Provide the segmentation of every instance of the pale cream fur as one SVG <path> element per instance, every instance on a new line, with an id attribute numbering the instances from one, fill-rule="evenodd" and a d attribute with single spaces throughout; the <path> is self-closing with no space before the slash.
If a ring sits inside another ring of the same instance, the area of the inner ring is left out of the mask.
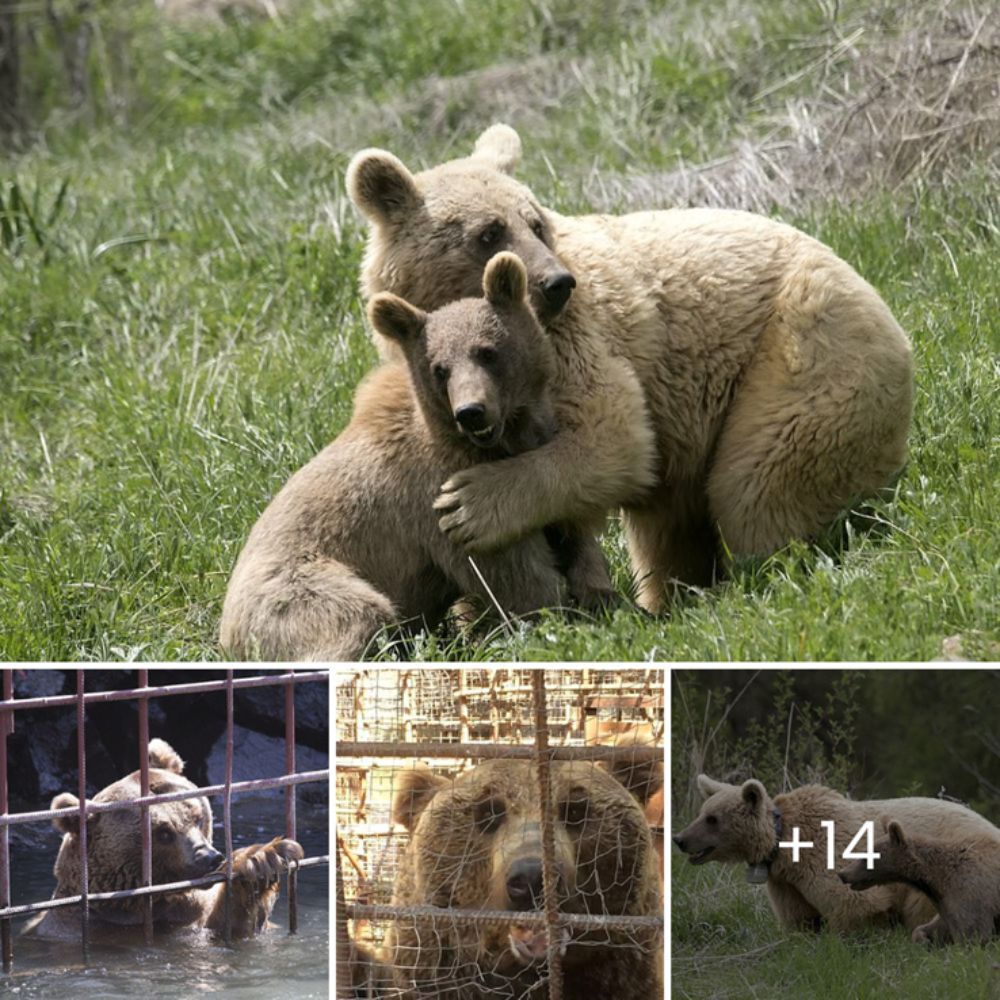
<path id="1" fill-rule="evenodd" d="M 480 137 L 473 154 L 414 175 L 390 152 L 364 149 L 352 161 L 347 178 L 351 197 L 372 223 L 361 279 L 366 296 L 388 289 L 427 309 L 475 291 L 490 252 L 513 249 L 527 264 L 537 310 L 552 339 L 558 366 L 554 382 L 560 433 L 537 451 L 463 470 L 444 484 L 438 503 L 442 530 L 472 551 L 491 551 L 555 519 L 586 519 L 624 505 L 630 552 L 644 607 L 660 611 L 677 581 L 704 585 L 715 579 L 718 537 L 734 555 L 766 554 L 796 537 L 815 536 L 852 502 L 891 483 L 904 464 L 913 397 L 913 365 L 909 341 L 875 290 L 826 246 L 787 225 L 745 212 L 702 209 L 651 211 L 622 216 L 565 217 L 541 207 L 529 189 L 509 176 L 520 156 L 520 141 L 512 128 L 495 124 Z M 573 274 L 577 285 L 564 308 L 547 312 L 541 287 L 560 268 Z M 481 240 L 492 222 L 503 223 L 502 238 L 484 247 Z"/>
<path id="2" fill-rule="evenodd" d="M 773 809 L 781 815 L 782 841 L 791 842 L 797 826 L 800 840 L 814 842 L 815 848 L 802 850 L 797 864 L 789 847 L 779 849 L 768 869 L 767 890 L 772 910 L 786 929 L 819 929 L 820 922 L 835 930 L 844 931 L 899 921 L 912 929 L 928 921 L 935 912 L 925 895 L 903 884 L 882 885 L 863 893 L 854 892 L 837 877 L 843 853 L 864 823 L 871 820 L 877 833 L 883 818 L 898 820 L 908 828 L 930 837 L 940 837 L 961 828 L 971 836 L 993 829 L 987 820 L 961 804 L 932 798 L 911 797 L 883 800 L 853 801 L 829 788 L 812 784 L 770 798 L 761 782 L 752 778 L 737 787 L 699 774 L 697 782 L 705 801 L 697 818 L 673 838 L 676 845 L 699 863 L 715 861 L 757 864 L 768 858 L 777 842 Z M 835 868 L 827 868 L 826 831 L 820 824 L 824 819 L 835 822 Z M 865 850 L 864 840 L 855 850 Z"/>

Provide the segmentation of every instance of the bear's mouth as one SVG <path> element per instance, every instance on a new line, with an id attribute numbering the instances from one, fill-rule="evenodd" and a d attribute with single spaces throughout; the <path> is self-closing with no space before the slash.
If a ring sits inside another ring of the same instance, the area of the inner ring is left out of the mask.
<path id="1" fill-rule="evenodd" d="M 473 444 L 481 448 L 489 448 L 494 446 L 499 440 L 503 431 L 503 422 L 498 420 L 497 422 L 487 427 L 480 430 L 469 430 L 462 427 L 462 432 L 467 439 Z"/>
<path id="2" fill-rule="evenodd" d="M 547 929 L 543 926 L 528 926 L 517 923 L 511 923 L 508 938 L 512 954 L 523 964 L 527 965 L 545 959 L 548 953 L 548 936 Z M 566 928 L 562 928 L 560 932 L 559 948 L 561 956 L 565 956 L 569 938 L 569 934 Z"/>
<path id="3" fill-rule="evenodd" d="M 695 853 L 689 855 L 689 863 L 695 865 L 701 864 L 708 860 L 709 856 L 714 852 L 715 848 L 713 845 Z"/>

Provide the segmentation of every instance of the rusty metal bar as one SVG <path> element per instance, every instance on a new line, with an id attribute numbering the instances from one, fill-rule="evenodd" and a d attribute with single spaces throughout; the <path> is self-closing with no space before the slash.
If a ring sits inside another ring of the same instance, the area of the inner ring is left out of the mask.
<path id="1" fill-rule="evenodd" d="M 417 758 L 477 758 L 488 759 L 503 758 L 535 760 L 538 754 L 534 747 L 525 745 L 437 743 L 433 744 L 411 743 L 341 741 L 336 743 L 335 750 L 338 757 Z M 624 751 L 621 746 L 600 745 L 596 746 L 565 746 L 547 747 L 545 754 L 549 760 L 591 760 L 596 761 L 612 759 L 626 752 L 641 761 L 646 757 L 663 756 L 663 747 L 629 746 Z"/>
<path id="2" fill-rule="evenodd" d="M 396 906 L 376 904 L 349 904 L 344 908 L 347 919 L 392 920 L 406 918 L 429 924 L 459 920 L 474 923 L 509 925 L 514 919 L 518 924 L 546 925 L 549 917 L 543 912 L 479 909 L 445 908 L 427 905 L 413 906 Z M 560 921 L 564 926 L 576 929 L 618 929 L 656 936 L 663 932 L 664 920 L 662 916 L 560 913 Z"/>
<path id="3" fill-rule="evenodd" d="M 329 671 L 302 671 L 293 674 L 285 673 L 278 675 L 233 679 L 233 689 L 274 686 L 290 683 L 304 683 L 312 681 L 329 681 Z M 227 690 L 227 680 L 212 681 L 152 687 L 142 692 L 147 698 L 185 694 L 199 694 Z M 12 706 L 18 709 L 41 708 L 76 705 L 78 699 L 77 695 L 56 695 L 52 696 L 17 700 Z M 84 704 L 101 703 L 113 701 L 134 700 L 141 689 L 123 689 L 115 691 L 92 692 L 85 695 Z"/>
<path id="4" fill-rule="evenodd" d="M 352 997 L 352 980 L 350 967 L 351 951 L 350 940 L 347 929 L 347 921 L 351 916 L 352 907 L 346 906 L 341 862 L 343 845 L 342 838 L 338 834 L 336 863 L 335 950 L 336 989 L 338 999 Z"/>
<path id="5" fill-rule="evenodd" d="M 285 774 L 290 774 L 295 772 L 295 688 L 293 684 L 287 683 L 284 690 L 285 700 Z M 287 877 L 289 934 L 296 934 L 298 929 L 297 906 L 297 871 L 294 861 L 289 866 Z M 296 787 L 288 784 L 285 788 L 285 802 L 286 838 L 296 841 Z"/>
<path id="6" fill-rule="evenodd" d="M 192 888 L 200 888 L 224 882 L 226 878 L 225 873 L 219 872 L 207 876 L 179 882 L 159 884 L 146 888 L 138 888 L 91 894 L 87 897 L 90 902 L 99 902 L 148 896 L 154 896 Z M 1 918 L 29 915 L 46 910 L 77 905 L 83 900 L 82 895 L 48 900 L 42 902 L 9 907 L 0 911 Z M 298 868 L 307 868 L 329 864 L 329 855 L 319 855 L 297 862 Z"/>
<path id="7" fill-rule="evenodd" d="M 232 882 L 233 876 L 232 849 L 231 810 L 234 747 L 233 670 L 228 668 L 225 688 L 226 696 L 226 756 L 223 801 L 223 818 L 226 860 L 225 869 L 226 878 L 224 908 L 224 941 L 227 947 L 232 945 Z"/>
<path id="8" fill-rule="evenodd" d="M 0 711 L 0 811 L 5 819 L 8 813 L 8 771 L 7 738 L 13 733 L 15 717 L 12 709 L 6 708 Z M 0 902 L 5 910 L 10 907 L 11 901 L 9 838 L 9 828 L 5 823 L 0 834 Z M 0 948 L 2 948 L 2 962 L 4 974 L 9 974 L 12 970 L 12 937 L 9 916 L 0 922 Z M 11 701 L 13 697 L 13 669 L 3 669 L 3 693 L 5 701 Z"/>
<path id="9" fill-rule="evenodd" d="M 149 776 L 149 754 L 148 699 L 140 697 L 137 705 L 138 717 L 140 765 L 140 791 L 143 798 L 148 797 L 150 793 Z M 143 887 L 152 886 L 152 855 L 150 806 L 144 803 L 140 808 L 140 814 L 142 863 L 141 878 Z M 147 896 L 143 908 L 143 918 L 144 940 L 147 945 L 153 945 L 153 896 Z M 138 669 L 139 688 L 148 688 L 148 669 Z"/>
<path id="10" fill-rule="evenodd" d="M 86 807 L 87 815 L 124 809 L 147 804 L 154 804 L 199 797 L 212 797 L 224 794 L 226 786 L 223 784 L 124 800 L 119 800 L 112 803 L 88 803 Z M 301 784 L 329 781 L 330 773 L 329 769 L 273 778 L 255 779 L 232 783 L 232 792 L 256 791 Z M 61 816 L 76 815 L 79 811 L 76 806 L 62 809 L 37 811 L 6 816 L 0 815 L 0 827 L 35 822 L 48 822 Z"/>
<path id="11" fill-rule="evenodd" d="M 536 763 L 541 818 L 543 893 L 547 935 L 547 959 L 549 967 L 549 1000 L 563 1000 L 562 933 L 558 910 L 554 823 L 550 777 L 550 760 L 546 752 L 548 748 L 547 710 L 544 671 L 539 668 L 532 673 L 534 711 Z"/>
<path id="12" fill-rule="evenodd" d="M 89 871 L 87 849 L 86 778 L 85 726 L 85 704 L 84 700 L 85 672 L 81 669 L 77 669 L 77 737 L 78 771 L 79 823 L 78 841 L 80 864 L 81 901 L 80 905 L 82 946 L 82 959 L 84 966 L 89 965 L 89 912 L 88 891 Z"/>

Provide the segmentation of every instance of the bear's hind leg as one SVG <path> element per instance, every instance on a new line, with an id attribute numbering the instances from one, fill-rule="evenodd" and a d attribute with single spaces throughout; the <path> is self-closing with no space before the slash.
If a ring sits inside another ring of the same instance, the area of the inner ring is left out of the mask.
<path id="1" fill-rule="evenodd" d="M 707 486 L 711 513 L 727 549 L 735 556 L 767 555 L 796 538 L 816 538 L 849 504 L 889 486 L 904 465 L 912 407 L 913 386 L 912 363 L 904 334 L 869 287 L 862 284 L 851 293 L 816 302 L 810 282 L 819 278 L 804 276 L 785 288 L 779 311 L 762 335 L 759 351 L 746 373 L 729 408 L 712 457 Z"/>
<path id="2" fill-rule="evenodd" d="M 716 582 L 718 571 L 718 550 L 716 532 L 708 517 L 707 502 L 692 489 L 686 490 L 667 485 L 659 487 L 653 501 L 641 506 L 624 509 L 623 518 L 640 607 L 653 614 L 661 613 L 667 609 L 677 592 L 686 586 L 707 587 Z"/>
<path id="3" fill-rule="evenodd" d="M 240 658 L 257 657 L 268 660 L 356 660 L 360 658 L 374 635 L 395 620 L 396 612 L 390 599 L 347 567 L 331 559 L 316 559 L 292 565 L 275 562 L 254 566 L 227 595 L 220 632 L 220 642 L 230 655 Z"/>

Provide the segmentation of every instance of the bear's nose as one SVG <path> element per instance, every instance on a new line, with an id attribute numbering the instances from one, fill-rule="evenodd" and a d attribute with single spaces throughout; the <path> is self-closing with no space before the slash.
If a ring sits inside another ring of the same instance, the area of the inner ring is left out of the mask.
<path id="1" fill-rule="evenodd" d="M 455 410 L 454 417 L 461 427 L 466 430 L 473 431 L 482 429 L 485 425 L 486 412 L 484 404 L 479 403 L 464 404 Z"/>
<path id="2" fill-rule="evenodd" d="M 536 909 L 540 906 L 543 896 L 542 859 L 532 857 L 517 860 L 510 868 L 506 883 L 506 888 L 509 901 L 515 909 L 526 910 Z"/>
<path id="3" fill-rule="evenodd" d="M 542 292 L 547 305 L 556 310 L 561 309 L 566 303 L 576 285 L 575 278 L 569 272 L 563 271 L 547 276 L 541 283 Z"/>
<path id="4" fill-rule="evenodd" d="M 224 859 L 224 855 L 209 845 L 205 845 L 198 848 L 194 857 L 196 869 L 206 874 L 215 870 L 221 864 Z"/>
<path id="5" fill-rule="evenodd" d="M 676 835 L 672 837 L 673 843 L 679 848 L 683 851 L 684 849 L 684 839 L 681 835 Z"/>

